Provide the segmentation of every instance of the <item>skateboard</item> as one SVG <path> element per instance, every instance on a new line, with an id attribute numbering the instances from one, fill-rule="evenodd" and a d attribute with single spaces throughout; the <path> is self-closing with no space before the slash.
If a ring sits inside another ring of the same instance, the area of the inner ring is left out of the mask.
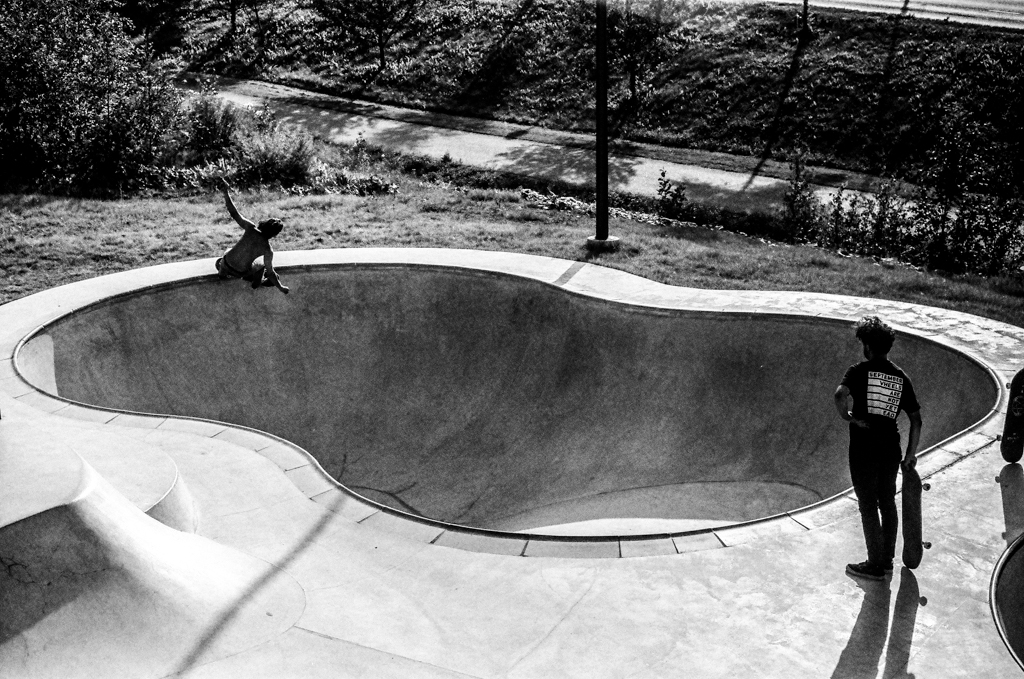
<path id="1" fill-rule="evenodd" d="M 1003 432 L 1001 437 L 1000 450 L 1003 457 L 1007 462 L 1018 462 L 1024 453 L 1024 370 L 1019 370 L 1010 383 L 1009 406 L 1005 417 Z"/>
<path id="2" fill-rule="evenodd" d="M 1004 466 L 996 480 L 1000 485 L 1005 526 L 1006 530 L 1002 536 L 1006 541 L 1008 546 L 1014 542 L 1018 536 L 1024 534 L 1024 470 L 1019 463 L 1009 463 Z"/>
<path id="3" fill-rule="evenodd" d="M 902 557 L 904 565 L 911 569 L 915 569 L 920 565 L 923 555 L 923 550 L 931 547 L 931 543 L 922 541 L 922 507 L 921 503 L 922 491 L 929 489 L 930 485 L 922 483 L 920 476 L 915 468 L 900 465 L 903 473 L 902 490 L 902 509 L 903 517 L 902 528 L 904 543 Z"/>

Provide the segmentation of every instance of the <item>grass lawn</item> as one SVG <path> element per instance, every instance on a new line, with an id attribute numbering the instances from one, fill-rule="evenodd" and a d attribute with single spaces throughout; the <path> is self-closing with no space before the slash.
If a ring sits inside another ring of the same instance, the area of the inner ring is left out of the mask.
<path id="1" fill-rule="evenodd" d="M 687 225 L 665 226 L 612 217 L 610 231 L 625 243 L 619 253 L 600 255 L 594 262 L 672 285 L 721 289 L 799 290 L 893 299 L 964 311 L 1024 327 L 1024 285 L 1020 279 L 949 278 L 898 265 L 830 253 L 814 247 L 779 244 L 724 231 Z M 400 178 L 398 195 L 362 197 L 351 195 L 294 196 L 273 191 L 239 192 L 234 199 L 243 215 L 258 218 L 277 214 L 287 226 L 274 243 L 277 250 L 347 247 L 436 247 L 510 251 L 585 261 L 590 257 L 583 244 L 593 232 L 593 217 L 578 212 L 542 210 L 520 197 L 519 192 L 455 188 Z M 219 193 L 191 197 L 143 198 L 109 201 L 0 194 L 0 304 L 44 289 L 99 275 L 162 263 L 217 256 L 241 233 L 227 215 Z"/>

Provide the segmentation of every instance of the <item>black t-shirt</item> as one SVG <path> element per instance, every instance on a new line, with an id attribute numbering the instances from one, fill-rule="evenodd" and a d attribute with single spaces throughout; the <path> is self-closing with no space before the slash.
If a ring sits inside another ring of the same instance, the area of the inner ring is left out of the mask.
<path id="1" fill-rule="evenodd" d="M 854 403 L 852 411 L 854 418 L 868 421 L 870 430 L 881 433 L 898 431 L 897 417 L 900 411 L 911 413 L 917 412 L 920 408 L 912 382 L 904 371 L 887 359 L 876 358 L 868 361 L 863 361 L 849 368 L 840 384 L 850 389 Z"/>

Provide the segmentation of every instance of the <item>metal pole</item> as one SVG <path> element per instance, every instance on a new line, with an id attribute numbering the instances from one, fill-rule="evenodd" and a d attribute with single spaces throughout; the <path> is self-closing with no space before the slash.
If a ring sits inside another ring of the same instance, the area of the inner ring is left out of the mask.
<path id="1" fill-rule="evenodd" d="M 596 168 L 596 240 L 601 241 L 608 241 L 608 159 L 607 94 L 608 67 L 607 50 L 607 0 L 596 0 Z"/>

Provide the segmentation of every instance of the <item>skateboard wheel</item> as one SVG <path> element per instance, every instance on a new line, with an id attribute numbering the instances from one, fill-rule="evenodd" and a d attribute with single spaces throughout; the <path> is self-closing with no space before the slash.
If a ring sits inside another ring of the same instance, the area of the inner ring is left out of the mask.
<path id="1" fill-rule="evenodd" d="M 925 541 L 922 544 L 925 549 L 931 549 L 933 543 Z"/>
<path id="2" fill-rule="evenodd" d="M 931 485 L 929 483 L 925 483 L 923 484 L 922 485 L 922 489 L 926 491 L 931 489 Z"/>

